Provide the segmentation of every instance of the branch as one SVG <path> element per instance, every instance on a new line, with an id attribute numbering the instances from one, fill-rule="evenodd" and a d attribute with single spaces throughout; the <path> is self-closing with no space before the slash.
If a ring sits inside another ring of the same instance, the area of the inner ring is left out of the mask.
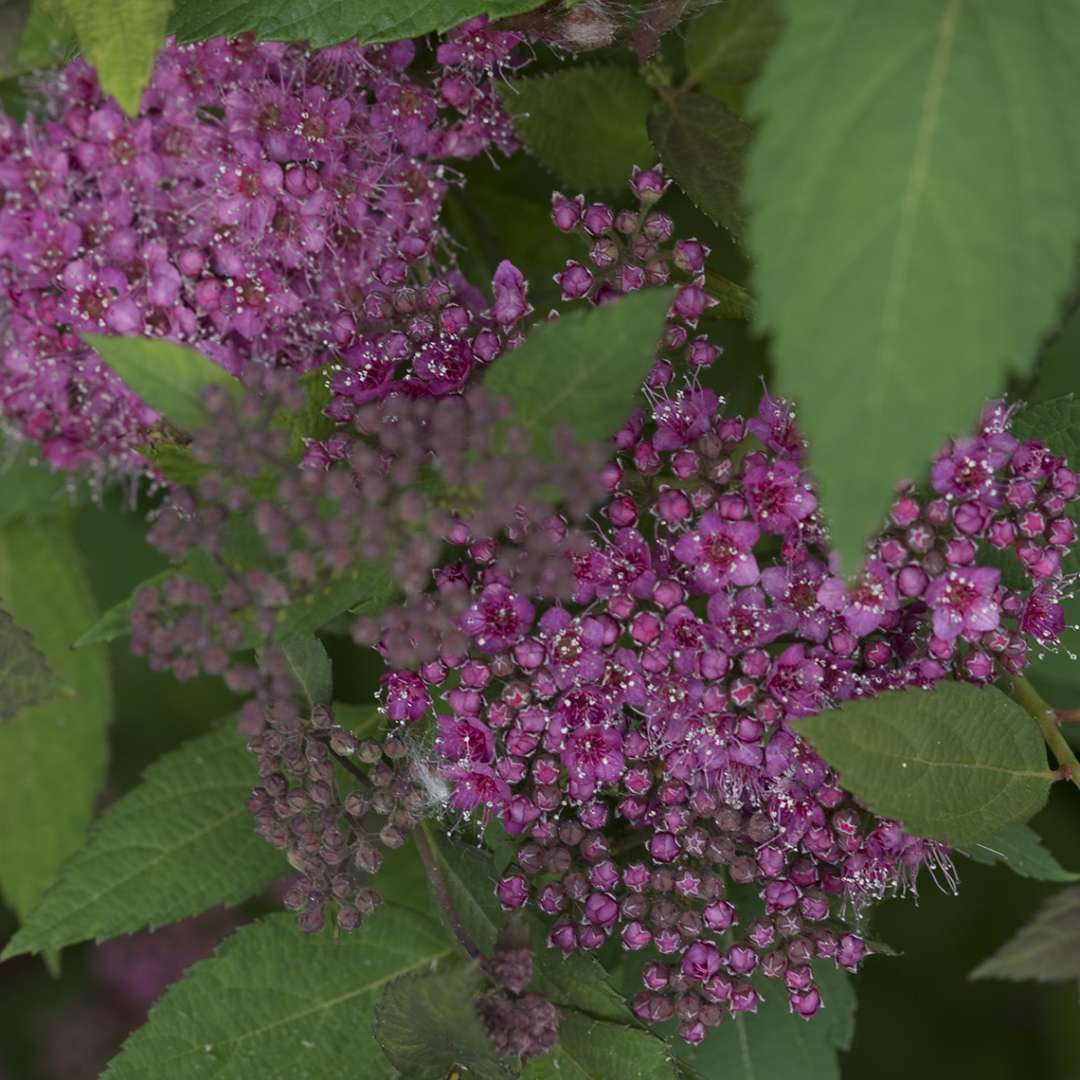
<path id="1" fill-rule="evenodd" d="M 1038 693 L 1030 682 L 1025 678 L 1009 674 L 1007 678 L 1015 698 L 1037 722 L 1045 740 L 1059 766 L 1062 777 L 1069 780 L 1080 790 L 1080 762 L 1059 729 L 1057 715 L 1054 710 Z"/>

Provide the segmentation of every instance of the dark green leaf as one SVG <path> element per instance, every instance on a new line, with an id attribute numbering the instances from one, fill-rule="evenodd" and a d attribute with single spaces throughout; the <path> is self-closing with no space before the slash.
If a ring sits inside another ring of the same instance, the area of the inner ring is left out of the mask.
<path id="1" fill-rule="evenodd" d="M 965 4 L 960 0 L 788 0 L 786 29 L 751 94 L 754 116 L 762 119 L 749 158 L 745 191 L 751 214 L 750 238 L 762 329 L 772 334 L 779 389 L 796 400 L 836 548 L 849 571 L 861 561 L 865 540 L 880 525 L 897 479 L 919 475 L 945 435 L 967 434 L 987 396 L 1000 389 L 1008 372 L 1029 366 L 1040 335 L 1055 322 L 1061 297 L 1072 280 L 1080 220 L 1080 132 L 1067 105 L 1080 95 L 1080 4 L 1075 0 L 1036 0 L 1023 4 Z"/>
<path id="2" fill-rule="evenodd" d="M 483 13 L 494 19 L 510 16 L 537 6 L 536 0 L 306 0 L 301 4 L 286 0 L 230 0 L 226 5 L 214 0 L 176 0 L 171 29 L 181 41 L 200 40 L 220 35 L 236 35 L 252 29 L 263 39 L 279 41 L 305 40 L 315 47 L 338 43 L 355 38 L 361 43 L 391 41 L 449 29 Z"/>
<path id="3" fill-rule="evenodd" d="M 669 290 L 644 290 L 594 310 L 572 312 L 551 323 L 535 326 L 505 363 L 492 365 L 482 384 L 493 397 L 511 400 L 514 408 L 508 423 L 529 431 L 535 453 L 551 457 L 555 451 L 552 434 L 554 428 L 568 428 L 583 445 L 609 438 L 628 417 L 636 396 L 654 358 L 671 298 Z"/>
<path id="4" fill-rule="evenodd" d="M 640 1029 L 594 1019 L 575 1011 L 564 1013 L 560 1024 L 558 1044 L 550 1053 L 529 1061 L 522 1074 L 522 1080 L 666 1080 L 673 1080 L 676 1074 L 663 1041 Z"/>
<path id="5" fill-rule="evenodd" d="M 1030 979 L 1040 981 L 1062 981 L 1080 978 L 1080 885 L 1063 889 L 1052 896 L 1028 924 L 1012 939 L 972 972 L 971 978 Z"/>
<path id="6" fill-rule="evenodd" d="M 703 1078 L 721 1077 L 725 1080 L 770 1080 L 774 1077 L 798 1076 L 800 1080 L 841 1080 L 837 1051 L 850 1046 L 854 1030 L 855 996 L 848 978 L 834 968 L 821 965 L 814 970 L 823 1000 L 822 1012 L 809 1022 L 789 1012 L 786 991 L 775 982 L 761 981 L 759 987 L 765 999 L 755 1015 L 742 1014 L 709 1033 L 703 1044 L 693 1049 L 675 1041 L 675 1055 Z"/>
<path id="7" fill-rule="evenodd" d="M 469 1073 L 485 1080 L 501 1080 L 512 1075 L 495 1057 L 490 1040 L 473 1005 L 473 998 L 484 987 L 486 979 L 473 964 L 467 964 L 447 971 L 409 975 L 391 982 L 382 993 L 375 1011 L 375 1038 L 391 1062 L 406 1076 L 415 1080 L 443 1080 L 454 1066 L 464 1067 Z"/>
<path id="8" fill-rule="evenodd" d="M 1046 750 L 1036 724 L 1022 707 L 996 688 L 945 681 L 931 690 L 916 689 L 888 692 L 874 698 L 845 702 L 840 708 L 800 720 L 798 730 L 840 774 L 843 784 L 878 814 L 898 819 L 914 834 L 964 844 L 978 842 L 1013 823 L 1026 820 L 1044 804 L 1054 775 L 1047 769 Z"/>
<path id="9" fill-rule="evenodd" d="M 231 723 L 165 755 L 147 769 L 142 783 L 106 810 L 95 825 L 88 842 L 64 867 L 59 882 L 48 892 L 4 951 L 4 957 L 62 947 L 87 939 L 103 940 L 146 927 L 154 928 L 202 912 L 217 904 L 236 904 L 256 894 L 289 870 L 280 853 L 259 838 L 244 803 L 258 779 L 254 759 Z"/>
<path id="10" fill-rule="evenodd" d="M 0 823 L 0 892 L 22 919 L 54 880 L 62 863 L 82 844 L 98 792 L 104 780 L 108 749 L 107 728 L 112 716 L 112 696 L 107 657 L 101 647 L 77 652 L 70 649 L 75 636 L 96 617 L 79 550 L 63 520 L 19 520 L 0 528 L 0 605 L 28 630 L 54 672 L 74 693 L 25 709 L 0 726 Z"/>
<path id="11" fill-rule="evenodd" d="M 6 720 L 25 708 L 41 704 L 54 698 L 64 688 L 50 668 L 47 658 L 35 645 L 31 634 L 19 625 L 9 614 L 0 609 L 0 721 Z"/>
<path id="12" fill-rule="evenodd" d="M 205 425 L 210 418 L 201 401 L 201 394 L 206 387 L 214 385 L 238 396 L 241 392 L 240 383 L 211 360 L 195 350 L 158 339 L 111 337 L 86 333 L 82 337 L 142 400 L 183 431 L 191 432 Z"/>
<path id="13" fill-rule="evenodd" d="M 974 861 L 989 865 L 1000 863 L 1022 876 L 1039 880 L 1065 882 L 1080 879 L 1080 874 L 1064 869 L 1043 845 L 1039 835 L 1027 825 L 1015 823 L 986 838 L 979 843 L 964 849 L 962 853 Z"/>
<path id="14" fill-rule="evenodd" d="M 375 614 L 396 601 L 402 594 L 383 563 L 366 562 L 356 564 L 320 588 L 293 601 L 278 613 L 278 625 L 273 640 L 280 642 L 295 636 L 313 633 L 344 611 L 350 611 L 359 616 L 367 616 Z"/>
<path id="15" fill-rule="evenodd" d="M 321 641 L 313 633 L 285 639 L 280 646 L 284 654 L 290 670 L 300 686 L 310 706 L 330 703 L 333 695 L 333 685 L 331 661 Z"/>
<path id="16" fill-rule="evenodd" d="M 30 0 L 9 0 L 0 6 L 0 76 L 7 77 L 20 70 L 16 59 L 21 39 L 30 14 Z"/>
<path id="17" fill-rule="evenodd" d="M 164 41 L 172 0 L 111 0 L 107 3 L 88 3 L 84 0 L 63 0 L 63 7 L 77 34 L 81 49 L 88 62 L 95 66 L 103 90 L 114 97 L 125 112 L 133 116 L 138 113 L 142 92 L 149 80 L 157 53 Z"/>
<path id="18" fill-rule="evenodd" d="M 503 104 L 513 119 L 515 129 L 528 150 L 564 184 L 571 188 L 570 194 L 584 191 L 588 195 L 624 191 L 634 165 L 647 169 L 655 159 L 646 130 L 646 116 L 655 99 L 648 85 L 630 68 L 614 64 L 594 64 L 566 68 L 551 74 L 519 79 L 499 88 Z"/>
<path id="19" fill-rule="evenodd" d="M 530 918 L 529 923 L 536 960 L 535 974 L 531 988 L 563 1007 L 576 1009 L 595 1018 L 620 1024 L 633 1023 L 632 1014 L 612 985 L 602 967 L 590 957 L 578 952 L 564 958 L 547 946 L 545 926 L 539 918 Z M 455 908 L 464 925 L 482 952 L 490 954 L 507 917 L 495 895 L 496 877 L 492 857 L 484 851 L 446 837 L 429 825 L 426 830 Z"/>
<path id="20" fill-rule="evenodd" d="M 131 1037 L 103 1075 L 105 1080 L 292 1080 L 298 1077 L 389 1080 L 397 1074 L 374 1041 L 372 1026 L 377 995 L 386 984 L 402 975 L 429 970 L 451 956 L 452 946 L 439 926 L 419 914 L 387 905 L 352 933 L 335 940 L 328 934 L 298 934 L 293 917 L 284 913 L 241 928 L 220 947 L 214 957 L 198 963 L 151 1009 L 149 1021 Z"/>
<path id="21" fill-rule="evenodd" d="M 722 93 L 729 87 L 748 82 L 757 75 L 784 25 L 779 0 L 728 0 L 708 7 L 700 17 L 686 25 L 686 44 L 687 84 L 691 86 L 702 85 L 712 93 Z"/>
<path id="22" fill-rule="evenodd" d="M 746 122 L 725 104 L 704 93 L 691 92 L 657 105 L 649 115 L 648 131 L 659 157 L 670 173 L 699 209 L 737 238 L 741 238 L 744 227 L 744 215 L 740 205 L 740 191 L 746 154 L 750 139 L 750 129 Z"/>

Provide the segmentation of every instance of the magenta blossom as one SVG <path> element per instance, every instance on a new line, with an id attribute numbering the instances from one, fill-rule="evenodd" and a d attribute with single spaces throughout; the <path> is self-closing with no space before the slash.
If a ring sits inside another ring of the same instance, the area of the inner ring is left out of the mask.
<path id="1" fill-rule="evenodd" d="M 759 529 L 751 523 L 741 521 L 727 522 L 715 511 L 710 511 L 702 516 L 695 531 L 683 535 L 675 545 L 674 552 L 676 558 L 693 569 L 694 583 L 706 593 L 715 593 L 728 584 L 744 586 L 754 584 L 759 578 L 759 569 L 752 550 L 760 535 Z"/>
<path id="2" fill-rule="evenodd" d="M 477 601 L 461 616 L 460 627 L 474 639 L 478 648 L 486 652 L 496 652 L 520 641 L 532 624 L 534 616 L 534 606 L 524 597 L 514 594 L 504 585 L 493 584 L 485 587 Z"/>
<path id="3" fill-rule="evenodd" d="M 966 632 L 979 633 L 996 629 L 1000 621 L 1000 609 L 996 599 L 996 594 L 1000 580 L 1000 571 L 987 567 L 968 567 L 950 569 L 930 583 L 925 594 L 925 598 L 933 613 L 932 625 L 935 636 L 947 642 Z"/>

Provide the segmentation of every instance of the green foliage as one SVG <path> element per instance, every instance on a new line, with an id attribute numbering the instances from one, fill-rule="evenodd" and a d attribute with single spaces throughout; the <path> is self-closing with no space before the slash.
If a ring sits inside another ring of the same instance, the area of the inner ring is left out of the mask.
<path id="1" fill-rule="evenodd" d="M 693 202 L 714 221 L 739 239 L 743 234 L 744 217 L 739 198 L 745 157 L 751 134 L 749 125 L 725 104 L 707 94 L 692 92 L 673 96 L 653 109 L 648 118 L 648 131 L 660 159 Z"/>
<path id="2" fill-rule="evenodd" d="M 363 1076 L 364 1080 L 389 1080 L 397 1074 L 381 1052 L 371 1031 L 379 991 L 396 977 L 433 969 L 451 955 L 452 947 L 439 926 L 417 913 L 387 905 L 363 923 L 360 929 L 335 941 L 328 934 L 299 935 L 292 917 L 281 913 L 242 928 L 220 947 L 214 957 L 198 963 L 151 1009 L 149 1021 L 129 1039 L 103 1075 L 105 1080 L 227 1080 L 295 1080 L 297 1076 L 324 1077 Z"/>
<path id="3" fill-rule="evenodd" d="M 986 396 L 999 388 L 1008 372 L 1031 362 L 1038 336 L 1054 322 L 1060 297 L 1070 283 L 1080 219 L 1080 135 L 1069 110 L 1080 89 L 1080 1 L 966 4 L 959 0 L 801 0 L 785 4 L 788 25 L 752 95 L 753 112 L 763 119 L 748 162 L 746 194 L 752 214 L 750 234 L 762 328 L 772 334 L 781 391 L 795 397 L 836 546 L 848 571 L 859 563 L 865 539 L 881 521 L 895 480 L 919 474 L 944 435 L 968 432 Z"/>
<path id="4" fill-rule="evenodd" d="M 796 1062 L 799 1080 L 840 1080 L 841 1075 L 837 1052 L 850 1047 L 854 1032 L 855 995 L 849 978 L 834 967 L 822 964 L 815 968 L 815 978 L 820 988 L 824 1005 L 823 1011 L 809 1023 L 790 1013 L 786 993 L 774 982 L 759 979 L 758 986 L 765 999 L 755 1015 L 741 1014 L 712 1031 L 701 1046 L 692 1048 L 680 1043 L 675 1044 L 676 1057 L 704 1080 L 721 1077 L 725 1080 L 768 1080 L 789 1075 Z"/>
<path id="5" fill-rule="evenodd" d="M 667 1049 L 662 1041 L 642 1030 L 595 1019 L 575 1012 L 563 1016 L 560 1024 L 558 1044 L 551 1052 L 528 1062 L 522 1074 L 522 1080 L 662 1080 L 674 1080 L 675 1074 Z"/>
<path id="6" fill-rule="evenodd" d="M 101 647 L 74 653 L 70 646 L 80 630 L 94 620 L 94 607 L 80 554 L 63 519 L 33 520 L 19 519 L 0 528 L 0 603 L 31 635 L 57 677 L 74 691 L 74 696 L 61 696 L 21 711 L 0 725 L 0 823 L 0 894 L 22 919 L 52 883 L 61 864 L 82 845 L 96 797 L 104 779 L 107 756 L 107 728 L 112 712 L 112 694 L 107 659 Z"/>
<path id="7" fill-rule="evenodd" d="M 473 998 L 485 985 L 486 979 L 474 965 L 468 964 L 447 971 L 410 975 L 391 982 L 382 993 L 375 1011 L 375 1037 L 387 1057 L 405 1076 L 419 1080 L 444 1080 L 453 1065 L 462 1066 L 481 1080 L 502 1080 L 513 1074 L 495 1058 L 488 1035 L 473 1005 Z"/>
<path id="8" fill-rule="evenodd" d="M 1017 935 L 972 972 L 971 978 L 1033 979 L 1039 981 L 1059 981 L 1080 979 L 1080 886 L 1073 886 L 1057 892 Z"/>
<path id="9" fill-rule="evenodd" d="M 1022 876 L 1044 881 L 1068 882 L 1080 879 L 1080 874 L 1064 869 L 1044 846 L 1038 834 L 1026 824 L 1013 823 L 963 851 L 966 856 L 976 862 L 992 865 L 1001 863 Z"/>
<path id="10" fill-rule="evenodd" d="M 210 359 L 193 349 L 158 339 L 112 337 L 87 333 L 82 335 L 87 344 L 96 350 L 132 391 L 179 429 L 189 433 L 205 425 L 211 417 L 202 404 L 201 395 L 205 388 L 212 385 L 221 387 L 231 394 L 240 395 L 240 383 Z"/>
<path id="11" fill-rule="evenodd" d="M 288 870 L 280 854 L 258 837 L 244 802 L 257 778 L 254 762 L 231 723 L 164 755 L 147 770 L 142 783 L 106 810 L 95 825 L 88 842 L 63 869 L 60 879 L 42 900 L 4 951 L 4 957 L 62 947 L 87 939 L 104 940 L 148 926 L 154 928 L 204 911 L 217 904 L 236 904 L 256 894 Z"/>
<path id="12" fill-rule="evenodd" d="M 594 64 L 565 68 L 554 73 L 519 79 L 499 88 L 502 101 L 528 151 L 575 193 L 582 191 L 588 196 L 624 191 L 634 164 L 647 169 L 655 158 L 646 131 L 646 118 L 655 98 L 649 87 L 632 69 L 617 64 Z"/>
<path id="13" fill-rule="evenodd" d="M 142 92 L 149 80 L 158 50 L 163 45 L 172 0 L 112 0 L 108 3 L 88 2 L 84 0 L 62 0 L 63 8 L 77 35 L 83 55 L 97 70 L 99 80 L 105 93 L 113 96 L 124 111 L 133 116 L 138 113 Z"/>
<path id="14" fill-rule="evenodd" d="M 280 646 L 284 654 L 290 670 L 302 689 L 309 706 L 330 703 L 333 695 L 332 666 L 324 646 L 314 634 L 306 634 L 284 640 Z"/>
<path id="15" fill-rule="evenodd" d="M 74 500 L 68 490 L 69 476 L 64 471 L 54 470 L 38 458 L 36 445 L 30 442 L 20 443 L 0 443 L 0 525 L 21 517 L 39 517 L 57 512 L 73 504 Z"/>
<path id="16" fill-rule="evenodd" d="M 756 77 L 783 27 L 780 0 L 726 0 L 726 2 L 708 7 L 702 15 L 686 26 L 685 56 L 687 68 L 686 86 L 700 86 L 720 96 L 731 87 L 746 83 Z"/>
<path id="17" fill-rule="evenodd" d="M 9 76 L 55 66 L 69 57 L 73 48 L 73 34 L 61 0 L 16 0 L 0 7 L 0 75 Z"/>
<path id="18" fill-rule="evenodd" d="M 519 349 L 489 370 L 482 385 L 494 397 L 508 399 L 514 407 L 508 423 L 531 433 L 533 452 L 548 457 L 554 455 L 553 428 L 568 428 L 580 443 L 586 444 L 608 439 L 628 417 L 636 394 L 652 363 L 662 330 L 663 320 L 672 300 L 670 291 L 657 289 L 634 293 L 616 302 L 591 311 L 578 311 L 532 329 Z"/>
<path id="19" fill-rule="evenodd" d="M 290 0 L 234 0 L 225 6 L 215 0 L 177 0 L 170 28 L 180 41 L 200 40 L 220 35 L 236 35 L 253 29 L 261 39 L 280 41 L 304 40 L 316 47 L 339 43 L 355 37 L 361 43 L 392 41 L 449 29 L 477 15 L 487 14 L 493 19 L 507 17 L 537 6 L 536 0 L 305 0 L 300 5 Z"/>
<path id="20" fill-rule="evenodd" d="M 943 682 L 931 690 L 911 689 L 884 693 L 875 698 L 845 702 L 840 708 L 800 720 L 798 730 L 840 774 L 843 785 L 879 814 L 900 820 L 912 833 L 961 844 L 978 842 L 1013 823 L 1026 820 L 1045 803 L 1053 776 L 1047 767 L 1045 746 L 1034 722 L 1023 708 L 997 689 L 960 682 Z"/>
<path id="21" fill-rule="evenodd" d="M 48 701 L 57 695 L 63 687 L 54 674 L 45 656 L 35 645 L 31 635 L 8 614 L 0 609 L 0 721 L 10 718 L 23 709 Z"/>
<path id="22" fill-rule="evenodd" d="M 274 640 L 280 642 L 299 635 L 313 633 L 344 611 L 366 616 L 375 614 L 401 597 L 401 591 L 382 562 L 357 562 L 323 586 L 294 600 L 279 611 Z"/>

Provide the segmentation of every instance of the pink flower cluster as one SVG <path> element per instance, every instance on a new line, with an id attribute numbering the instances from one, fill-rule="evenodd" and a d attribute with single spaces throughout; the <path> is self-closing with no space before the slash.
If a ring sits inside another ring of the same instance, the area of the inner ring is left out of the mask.
<path id="1" fill-rule="evenodd" d="M 642 407 L 614 437 L 616 456 L 605 472 L 609 495 L 588 545 L 564 543 L 575 581 L 570 596 L 519 587 L 509 563 L 497 557 L 500 537 L 472 535 L 463 522 L 440 591 L 468 593 L 454 631 L 418 670 L 396 669 L 384 679 L 383 708 L 402 726 L 433 714 L 449 809 L 499 821 L 519 846 L 496 891 L 508 910 L 530 904 L 552 919 L 549 941 L 561 951 L 596 950 L 614 935 L 628 952 L 647 950 L 635 1012 L 647 1021 L 679 1020 L 681 1037 L 694 1044 L 727 1016 L 757 1009 L 761 992 L 749 978 L 758 971 L 780 983 L 794 1013 L 809 1019 L 822 1005 L 812 963 L 827 960 L 854 971 L 869 949 L 844 914 L 914 885 L 922 867 L 954 883 L 948 849 L 865 811 L 799 733 L 799 719 L 850 700 L 954 677 L 982 683 L 1026 665 L 1028 637 L 1052 645 L 1063 627 L 1061 562 L 1075 536 L 1067 511 L 1077 496 L 1077 475 L 1045 446 L 1010 434 L 1011 411 L 997 402 L 986 408 L 975 437 L 951 441 L 935 461 L 928 493 L 909 485 L 896 500 L 857 580 L 850 586 L 838 575 L 790 407 L 766 394 L 756 417 L 725 416 L 718 396 L 698 383 L 699 358 L 717 359 L 706 337 L 688 339 L 707 303 L 696 277 L 705 254 L 697 240 L 666 247 L 670 222 L 648 208 L 663 179 L 654 169 L 634 176 L 641 211 L 621 212 L 556 195 L 552 215 L 558 228 L 581 231 L 590 245 L 589 262 L 573 262 L 559 275 L 565 294 L 597 304 L 683 273 Z M 1019 588 L 1008 587 L 987 554 L 1014 561 Z M 545 526 L 554 543 L 576 534 L 555 518 Z"/>
<path id="2" fill-rule="evenodd" d="M 492 85 L 492 75 L 511 65 L 520 35 L 485 30 L 475 19 L 437 45 L 433 71 L 417 74 L 417 47 L 412 41 L 362 48 L 349 44 L 318 51 L 241 39 L 163 49 L 137 119 L 130 120 L 101 91 L 91 68 L 77 60 L 46 86 L 48 119 L 0 120 L 0 415 L 42 445 L 45 456 L 57 468 L 110 458 L 127 465 L 155 417 L 79 340 L 80 331 L 165 338 L 195 346 L 235 375 L 250 361 L 305 370 L 332 362 L 350 374 L 335 384 L 345 411 L 374 384 L 376 396 L 401 371 L 424 391 L 458 381 L 470 364 L 438 335 L 458 332 L 488 305 L 452 268 L 437 215 L 453 177 L 444 163 L 489 149 L 514 150 L 513 133 Z M 419 267 L 430 284 L 425 290 L 410 289 Z"/>

